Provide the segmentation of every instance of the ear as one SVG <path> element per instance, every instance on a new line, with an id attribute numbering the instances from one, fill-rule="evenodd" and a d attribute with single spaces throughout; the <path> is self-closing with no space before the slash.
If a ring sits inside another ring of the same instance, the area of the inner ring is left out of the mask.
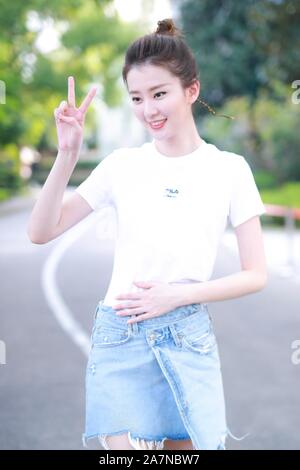
<path id="1" fill-rule="evenodd" d="M 200 93 L 200 87 L 201 89 L 200 81 L 196 79 L 195 79 L 191 85 L 187 88 L 187 97 L 190 104 L 193 104 L 197 99 Z"/>

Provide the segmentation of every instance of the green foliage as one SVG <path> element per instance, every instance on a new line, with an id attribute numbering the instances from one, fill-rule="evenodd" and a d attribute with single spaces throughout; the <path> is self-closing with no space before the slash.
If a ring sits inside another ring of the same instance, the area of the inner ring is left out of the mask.
<path id="1" fill-rule="evenodd" d="M 258 95 L 257 99 L 253 101 L 247 96 L 228 99 L 224 106 L 218 109 L 218 113 L 234 116 L 234 120 L 213 116 L 207 116 L 199 125 L 202 134 L 210 141 L 221 148 L 243 155 L 255 170 L 268 172 L 270 176 L 267 183 L 266 175 L 260 179 L 261 183 L 270 185 L 281 184 L 287 181 L 300 181 L 300 160 L 299 156 L 300 140 L 300 118 L 299 105 L 293 103 L 291 99 L 293 89 L 273 80 L 272 89 L 272 99 L 263 89 Z"/>
<path id="2" fill-rule="evenodd" d="M 20 162 L 18 156 L 18 150 L 16 145 L 12 144 L 7 144 L 0 152 L 0 200 L 4 200 L 10 195 L 15 192 L 22 187 L 22 181 L 20 177 Z"/>
<path id="3" fill-rule="evenodd" d="M 67 95 L 67 76 L 74 75 L 76 82 L 77 103 L 79 104 L 87 92 L 91 83 L 101 83 L 103 92 L 103 98 L 111 107 L 120 104 L 121 96 L 118 83 L 121 69 L 121 60 L 129 43 L 136 35 L 135 27 L 122 23 L 116 14 L 107 14 L 107 9 L 113 0 L 26 0 L 15 0 L 11 2 L 0 0 L 0 78 L 6 84 L 6 103 L 0 106 L 0 122 L 1 186 L 18 186 L 18 178 L 14 164 L 14 158 L 18 158 L 18 150 L 23 145 L 34 147 L 41 152 L 56 148 L 56 133 L 53 115 L 53 111 Z M 60 34 L 61 45 L 56 49 L 48 53 L 42 52 L 37 48 L 36 40 L 40 31 L 44 28 L 42 20 L 51 20 L 55 28 Z M 85 136 L 89 148 L 95 146 L 95 117 L 92 111 L 87 115 Z M 29 19 L 30 15 L 40 22 L 40 26 L 30 29 Z M 13 158 L 7 150 L 12 143 L 15 147 L 17 156 Z M 8 163 L 12 158 L 12 166 Z M 10 168 L 12 172 L 9 177 Z"/>
<path id="4" fill-rule="evenodd" d="M 201 94 L 210 105 L 221 106 L 229 97 L 246 95 L 254 99 L 263 87 L 270 92 L 269 85 L 273 79 L 289 84 L 294 80 L 300 78 L 300 50 L 298 46 L 299 42 L 300 2 L 296 0 L 244 0 L 240 2 L 233 0 L 217 1 L 203 0 L 199 1 L 191 0 L 173 0 L 174 4 L 180 9 L 180 25 L 183 29 L 188 42 L 195 54 L 200 73 L 200 79 L 202 87 Z M 199 107 L 198 114 L 204 114 Z"/>
<path id="5" fill-rule="evenodd" d="M 300 182 L 290 182 L 283 185 L 274 189 L 264 190 L 260 191 L 261 196 L 264 203 L 265 204 L 285 206 L 291 208 L 300 208 Z M 264 223 L 269 225 L 284 226 L 286 222 L 284 217 L 276 216 L 264 216 Z M 300 220 L 295 218 L 294 223 L 295 227 L 299 229 L 300 227 Z"/>
<path id="6" fill-rule="evenodd" d="M 258 188 L 259 190 L 275 188 L 277 186 L 276 182 L 276 178 L 273 175 L 266 171 L 261 170 L 259 171 L 255 171 L 254 177 Z"/>
<path id="7" fill-rule="evenodd" d="M 260 194 L 265 204 L 271 204 L 288 206 L 289 207 L 300 208 L 300 182 L 290 182 L 276 188 L 276 190 L 262 190 Z"/>
<path id="8" fill-rule="evenodd" d="M 296 0 L 246 0 L 239 2 L 232 0 L 219 1 L 171 0 L 179 10 L 179 26 L 183 28 L 188 42 L 195 53 L 200 72 L 201 96 L 220 113 L 234 116 L 235 120 L 214 116 L 197 104 L 195 112 L 201 135 L 221 148 L 244 155 L 252 167 L 259 188 L 268 190 L 289 181 L 300 181 L 300 161 L 299 157 L 300 139 L 300 106 L 292 103 L 292 81 L 300 78 L 300 60 L 299 37 L 300 3 Z M 113 0 L 16 0 L 12 2 L 0 0 L 0 79 L 6 83 L 6 105 L 0 105 L 0 199 L 10 186 L 17 188 L 20 180 L 19 148 L 24 145 L 34 147 L 42 153 L 56 148 L 56 132 L 52 112 L 67 95 L 67 76 L 74 75 L 76 80 L 76 99 L 79 104 L 92 82 L 101 84 L 102 97 L 109 106 L 119 106 L 122 97 L 119 82 L 125 51 L 129 43 L 138 36 L 146 32 L 143 26 L 123 24 L 111 10 Z M 39 30 L 29 30 L 28 15 L 33 11 L 40 20 L 52 20 L 55 28 L 60 32 L 60 47 L 48 53 L 41 52 L 35 45 Z M 95 117 L 92 111 L 87 114 L 85 138 L 88 148 L 95 146 Z M 153 2 L 144 0 L 145 14 L 150 14 Z M 280 200 L 286 199 L 280 191 Z"/>

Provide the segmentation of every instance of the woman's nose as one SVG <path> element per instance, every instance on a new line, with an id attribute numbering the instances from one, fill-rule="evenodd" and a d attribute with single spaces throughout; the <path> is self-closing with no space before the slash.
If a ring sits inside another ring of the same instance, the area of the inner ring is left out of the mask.
<path id="1" fill-rule="evenodd" d="M 145 102 L 144 107 L 144 115 L 146 120 L 149 121 L 153 119 L 154 117 L 159 115 L 159 111 L 158 111 L 156 106 L 155 103 L 147 102 Z"/>

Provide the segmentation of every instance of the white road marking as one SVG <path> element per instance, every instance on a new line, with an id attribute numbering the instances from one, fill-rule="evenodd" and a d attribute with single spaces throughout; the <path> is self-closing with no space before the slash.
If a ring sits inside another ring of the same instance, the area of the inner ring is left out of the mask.
<path id="1" fill-rule="evenodd" d="M 90 338 L 86 333 L 80 324 L 76 321 L 67 305 L 64 301 L 61 295 L 56 282 L 56 270 L 61 259 L 66 250 L 84 234 L 95 222 L 96 213 L 92 213 L 89 216 L 64 234 L 62 239 L 54 248 L 45 263 L 42 273 L 42 279 L 41 277 L 42 287 L 48 304 L 61 327 L 69 336 L 72 340 L 81 350 L 87 357 L 90 350 Z"/>

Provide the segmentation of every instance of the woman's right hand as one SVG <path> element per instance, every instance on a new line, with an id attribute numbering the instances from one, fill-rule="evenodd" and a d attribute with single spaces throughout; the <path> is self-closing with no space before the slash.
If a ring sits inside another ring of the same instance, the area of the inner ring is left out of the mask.
<path id="1" fill-rule="evenodd" d="M 59 107 L 54 110 L 58 140 L 58 151 L 70 152 L 78 158 L 83 138 L 83 134 L 85 114 L 97 91 L 97 87 L 92 87 L 86 96 L 79 108 L 76 108 L 75 99 L 75 82 L 73 77 L 68 77 L 68 102 L 64 101 L 61 102 Z"/>

